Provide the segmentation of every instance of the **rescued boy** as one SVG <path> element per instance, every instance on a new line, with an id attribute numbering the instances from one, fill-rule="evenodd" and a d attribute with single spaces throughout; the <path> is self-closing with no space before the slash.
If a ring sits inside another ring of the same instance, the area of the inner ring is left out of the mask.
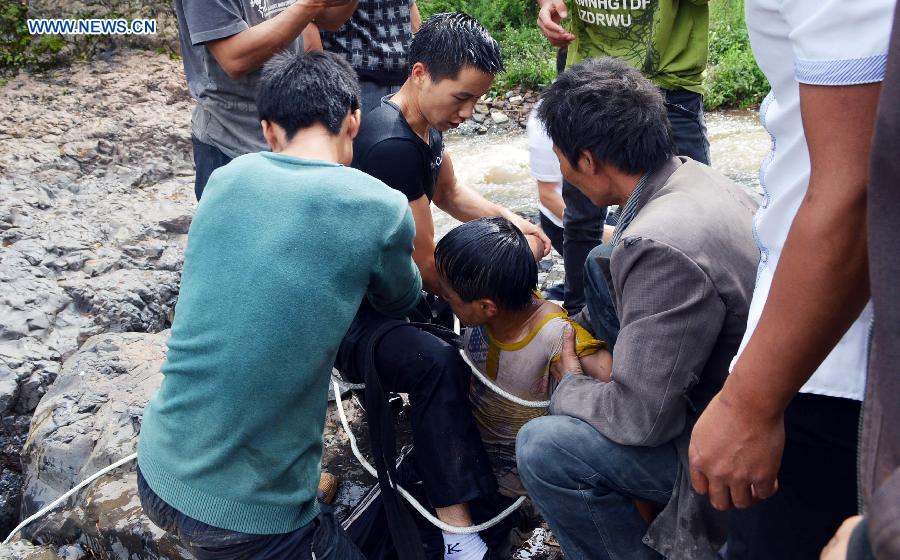
<path id="1" fill-rule="evenodd" d="M 550 368 L 560 357 L 566 335 L 575 337 L 575 347 L 585 373 L 601 381 L 609 381 L 613 359 L 604 342 L 596 339 L 585 329 L 569 317 L 563 308 L 542 298 L 535 290 L 537 283 L 537 266 L 528 239 L 513 223 L 503 217 L 490 217 L 470 221 L 451 230 L 436 246 L 435 261 L 441 292 L 460 321 L 468 327 L 463 336 L 463 351 L 473 366 L 499 388 L 520 399 L 533 402 L 548 401 L 553 386 Z M 473 378 L 469 394 L 477 426 L 497 480 L 499 493 L 509 498 L 525 494 L 516 469 L 515 442 L 518 431 L 527 421 L 547 413 L 545 408 L 515 403 Z"/>

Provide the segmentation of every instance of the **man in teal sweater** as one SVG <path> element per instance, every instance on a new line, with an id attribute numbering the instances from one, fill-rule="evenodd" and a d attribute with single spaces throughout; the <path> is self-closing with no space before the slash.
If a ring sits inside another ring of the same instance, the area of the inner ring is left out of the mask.
<path id="1" fill-rule="evenodd" d="M 362 558 L 330 514 L 320 513 L 316 500 L 330 371 L 339 344 L 364 297 L 380 312 L 403 317 L 420 298 L 421 278 L 412 258 L 414 225 L 405 197 L 377 180 L 348 166 L 360 120 L 359 88 L 350 65 L 332 54 L 314 53 L 299 57 L 278 57 L 266 66 L 257 96 L 264 137 L 273 151 L 241 156 L 212 174 L 191 226 L 163 384 L 146 408 L 139 444 L 139 489 L 144 510 L 155 524 L 177 535 L 198 559 L 211 558 Z"/>

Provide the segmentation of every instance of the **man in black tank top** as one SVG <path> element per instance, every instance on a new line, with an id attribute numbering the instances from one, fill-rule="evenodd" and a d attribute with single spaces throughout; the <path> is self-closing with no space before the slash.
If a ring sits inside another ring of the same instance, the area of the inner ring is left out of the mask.
<path id="1" fill-rule="evenodd" d="M 353 166 L 407 195 L 416 226 L 413 257 L 420 270 L 425 290 L 439 296 L 442 292 L 434 262 L 434 231 L 431 202 L 461 222 L 487 216 L 503 216 L 514 222 L 527 236 L 537 259 L 548 254 L 551 242 L 539 228 L 456 181 L 450 156 L 443 149 L 442 133 L 471 117 L 476 101 L 487 92 L 503 65 L 498 45 L 477 21 L 459 12 L 432 16 L 414 37 L 409 50 L 410 75 L 399 91 L 363 117 L 359 134 L 355 140 Z M 413 327 L 391 329 L 377 344 L 374 362 L 384 390 L 409 393 L 412 410 L 411 418 L 417 471 L 421 475 L 426 493 L 439 518 L 450 525 L 467 526 L 485 521 L 478 513 L 485 501 L 496 503 L 496 482 L 471 411 L 468 396 L 470 370 L 454 347 L 434 335 Z M 375 332 L 398 319 L 381 315 L 364 302 L 339 350 L 336 366 L 349 379 L 360 379 L 364 371 L 368 344 Z M 444 533 L 445 556 L 457 560 L 481 560 L 487 553 L 486 545 L 478 534 L 466 535 Z"/>

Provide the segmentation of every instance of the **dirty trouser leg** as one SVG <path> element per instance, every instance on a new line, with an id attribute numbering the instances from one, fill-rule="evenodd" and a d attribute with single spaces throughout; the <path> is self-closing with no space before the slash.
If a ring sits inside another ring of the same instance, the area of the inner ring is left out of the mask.
<path id="1" fill-rule="evenodd" d="M 416 464 L 432 506 L 438 508 L 468 502 L 476 498 L 489 495 L 496 491 L 497 485 L 472 414 L 468 396 L 470 373 L 458 350 L 438 337 L 411 326 L 392 329 L 381 339 L 376 349 L 375 364 L 384 390 L 409 394 Z M 369 337 L 383 324 L 397 321 L 380 314 L 364 303 L 341 344 L 335 366 L 352 381 L 362 380 Z"/>
<path id="2" fill-rule="evenodd" d="M 310 560 L 314 558 L 324 560 L 364 560 L 363 556 L 340 526 L 330 509 L 323 507 L 323 511 L 309 523 L 290 533 L 266 535 L 247 534 L 214 527 L 187 516 L 176 510 L 156 495 L 138 469 L 138 493 L 145 515 L 157 526 L 179 538 L 198 560 Z"/>
<path id="3" fill-rule="evenodd" d="M 710 153 L 704 117 L 702 95 L 686 90 L 663 90 L 667 112 L 670 122 L 677 155 L 686 156 L 706 165 L 710 165 Z"/>
<path id="4" fill-rule="evenodd" d="M 588 255 L 601 241 L 603 226 L 608 208 L 596 206 L 571 183 L 564 180 L 562 194 L 566 205 L 563 218 L 563 257 L 566 276 L 566 292 L 564 305 L 571 315 L 578 312 L 584 305 L 584 294 L 583 271 L 585 261 Z"/>
<path id="5" fill-rule="evenodd" d="M 635 507 L 634 499 L 648 500 L 661 505 L 670 501 L 679 468 L 679 462 L 674 444 L 669 443 L 656 447 L 624 446 L 611 441 L 585 422 L 568 416 L 544 416 L 528 422 L 519 432 L 517 439 L 517 464 L 522 481 L 530 496 L 547 521 L 561 545 L 566 558 L 574 560 L 654 560 L 662 557 L 642 542 L 648 526 Z"/>
<path id="6" fill-rule="evenodd" d="M 586 306 L 590 317 L 592 334 L 598 339 L 605 341 L 609 349 L 613 351 L 620 328 L 612 294 L 605 275 L 603 271 L 605 262 L 607 267 L 613 247 L 609 244 L 601 244 L 588 255 L 584 269 L 585 296 Z"/>
<path id="7" fill-rule="evenodd" d="M 199 201 L 210 177 L 213 171 L 229 163 L 232 159 L 214 146 L 201 142 L 192 135 L 191 139 L 193 147 L 193 155 L 195 166 L 195 195 L 198 201 Z"/>

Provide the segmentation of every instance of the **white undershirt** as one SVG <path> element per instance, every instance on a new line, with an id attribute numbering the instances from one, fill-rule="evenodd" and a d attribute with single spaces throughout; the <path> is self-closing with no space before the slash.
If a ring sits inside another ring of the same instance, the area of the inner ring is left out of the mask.
<path id="1" fill-rule="evenodd" d="M 765 197 L 753 220 L 753 231 L 761 253 L 755 289 L 750 307 L 747 330 L 738 354 L 742 352 L 759 321 L 790 226 L 807 191 L 810 171 L 809 154 L 803 130 L 800 112 L 799 83 L 838 86 L 879 82 L 883 79 L 895 0 L 746 0 L 746 18 L 754 55 L 773 88 L 760 109 L 760 119 L 772 138 L 772 150 L 761 166 L 760 177 Z M 872 312 L 869 304 L 800 392 L 863 400 Z"/>

